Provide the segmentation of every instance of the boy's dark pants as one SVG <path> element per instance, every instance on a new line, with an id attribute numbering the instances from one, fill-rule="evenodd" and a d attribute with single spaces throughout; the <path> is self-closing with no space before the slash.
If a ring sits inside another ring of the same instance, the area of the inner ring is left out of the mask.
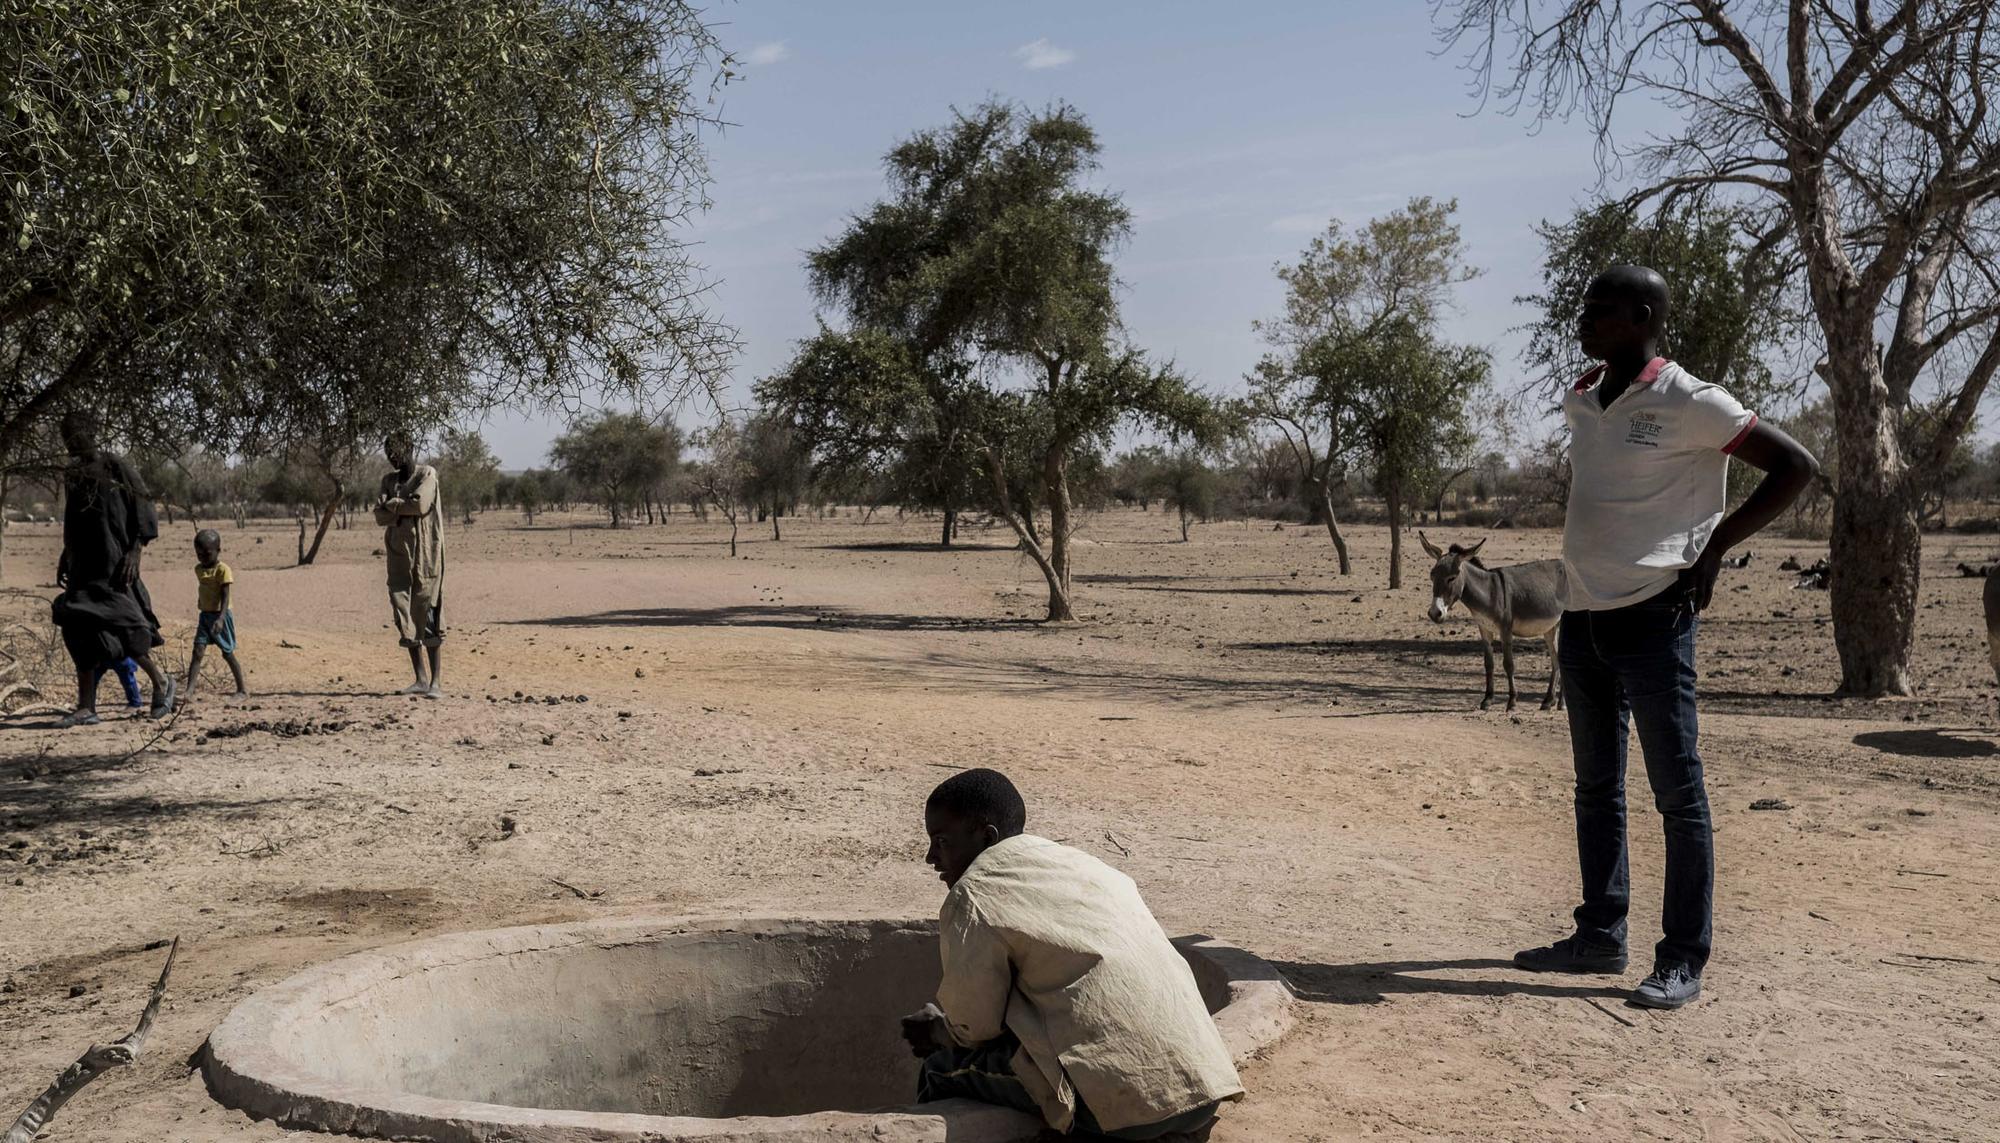
<path id="1" fill-rule="evenodd" d="M 1713 832 L 1698 750 L 1694 660 L 1697 620 L 1682 583 L 1650 599 L 1618 610 L 1565 612 L 1558 644 L 1576 774 L 1575 803 L 1583 903 L 1574 911 L 1578 935 L 1591 945 L 1625 948 L 1630 890 L 1626 830 L 1627 715 L 1636 726 L 1655 805 L 1663 820 L 1665 837 L 1664 936 L 1655 949 L 1658 966 L 1683 965 L 1699 976 L 1710 953 L 1714 862 Z"/>

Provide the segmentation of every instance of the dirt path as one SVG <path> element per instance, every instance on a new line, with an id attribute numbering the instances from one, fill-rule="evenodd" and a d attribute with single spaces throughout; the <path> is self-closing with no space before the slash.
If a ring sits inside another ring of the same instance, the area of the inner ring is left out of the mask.
<path id="1" fill-rule="evenodd" d="M 1614 985 L 1636 982 L 1658 910 L 1658 819 L 1634 806 L 1635 968 L 1626 982 L 1533 978 L 1505 964 L 1514 948 L 1562 934 L 1574 887 L 1566 733 L 1554 713 L 1476 713 L 1479 659 L 1467 622 L 1426 623 L 1422 567 L 1399 594 L 1383 590 L 1379 529 L 1362 529 L 1359 576 L 1334 577 L 1323 533 L 1210 525 L 1184 546 L 1159 514 L 1120 513 L 1097 520 L 1079 559 L 1087 623 L 1043 628 L 1034 570 L 989 532 L 956 553 L 926 549 L 930 522 L 809 521 L 723 559 L 714 528 L 687 522 L 630 531 L 480 526 L 450 537 L 448 701 L 383 697 L 402 682 L 368 530 L 337 534 L 321 568 L 285 570 L 289 532 L 226 530 L 254 699 L 202 702 L 141 753 L 156 726 L 118 722 L 92 733 L 0 728 L 0 1107 L 23 1103 L 85 1044 L 122 1033 L 158 964 L 147 943 L 182 933 L 183 959 L 148 1060 L 95 1086 L 55 1122 L 54 1140 L 265 1140 L 286 1134 L 213 1105 L 184 1062 L 233 1002 L 309 963 L 420 933 L 655 909 L 920 915 L 937 906 L 915 819 L 924 793 L 951 768 L 993 764 L 1022 784 L 1038 831 L 1100 853 L 1134 874 L 1170 930 L 1213 932 L 1282 963 L 1305 999 L 1300 1029 L 1245 1076 L 1254 1094 L 1215 1135 L 1222 1142 L 1349 1139 L 2000 1139 L 2000 778 L 1974 581 L 1931 579 L 1923 634 L 1925 702 L 1881 706 L 1822 702 L 1834 673 L 1824 596 L 1789 591 L 1775 544 L 1730 578 L 1703 635 L 1706 751 L 1721 851 L 1714 960 L 1704 1001 L 1671 1017 L 1625 1008 Z M 194 599 L 177 528 L 157 548 L 147 578 L 181 648 Z M 21 527 L 8 535 L 9 576 L 53 560 L 52 537 Z M 1498 561 L 1546 554 L 1551 535 L 1499 532 L 1487 550 Z M 1992 553 L 1933 542 L 1930 569 Z M 1528 651 L 1521 689 L 1538 694 L 1546 662 Z"/>

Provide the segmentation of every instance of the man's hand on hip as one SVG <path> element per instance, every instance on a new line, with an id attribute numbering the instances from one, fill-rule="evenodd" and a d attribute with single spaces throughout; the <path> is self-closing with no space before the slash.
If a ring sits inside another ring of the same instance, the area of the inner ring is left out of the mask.
<path id="1" fill-rule="evenodd" d="M 1695 613 L 1705 611 L 1710 604 L 1720 571 L 1723 552 L 1712 544 L 1683 574 L 1685 578 L 1683 584 Z"/>

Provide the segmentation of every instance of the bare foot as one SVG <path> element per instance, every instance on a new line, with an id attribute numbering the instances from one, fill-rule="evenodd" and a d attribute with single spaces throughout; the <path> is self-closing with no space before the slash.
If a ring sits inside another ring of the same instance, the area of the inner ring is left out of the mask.
<path id="1" fill-rule="evenodd" d="M 402 695 L 419 695 L 424 694 L 431 689 L 431 684 L 424 680 L 419 679 L 396 693 Z"/>
<path id="2" fill-rule="evenodd" d="M 434 681 L 427 689 L 422 692 L 424 696 L 429 699 L 436 700 L 442 699 L 444 696 L 442 691 Z"/>

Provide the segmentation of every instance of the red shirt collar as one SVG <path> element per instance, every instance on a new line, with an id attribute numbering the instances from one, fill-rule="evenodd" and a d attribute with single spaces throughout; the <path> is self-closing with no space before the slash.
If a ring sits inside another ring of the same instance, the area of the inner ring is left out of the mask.
<path id="1" fill-rule="evenodd" d="M 1646 385 L 1655 381 L 1662 370 L 1671 361 L 1664 357 L 1654 357 L 1642 370 L 1634 380 L 1634 385 Z M 1608 363 L 1601 363 L 1588 371 L 1580 377 L 1573 387 L 1573 392 L 1580 393 L 1586 392 L 1598 382 L 1608 367 Z"/>

